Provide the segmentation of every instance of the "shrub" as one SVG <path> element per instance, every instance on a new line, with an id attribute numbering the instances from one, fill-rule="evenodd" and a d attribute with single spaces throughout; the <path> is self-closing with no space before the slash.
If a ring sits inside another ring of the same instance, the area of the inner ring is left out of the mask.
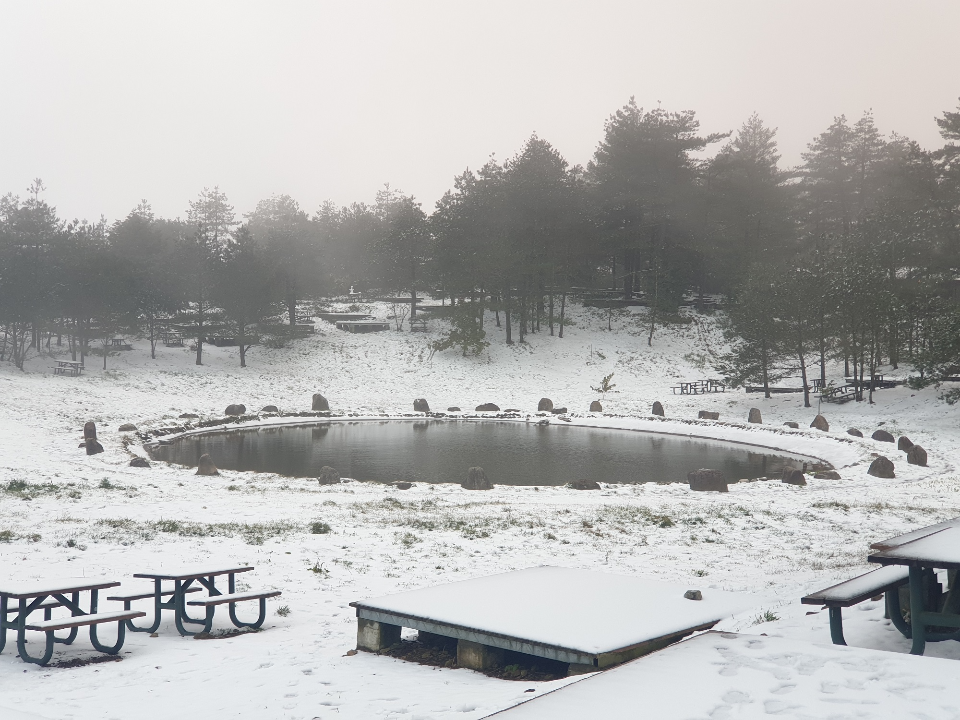
<path id="1" fill-rule="evenodd" d="M 319 521 L 313 521 L 310 526 L 310 530 L 311 534 L 326 534 L 330 533 L 332 529 L 330 525 L 325 522 Z"/>

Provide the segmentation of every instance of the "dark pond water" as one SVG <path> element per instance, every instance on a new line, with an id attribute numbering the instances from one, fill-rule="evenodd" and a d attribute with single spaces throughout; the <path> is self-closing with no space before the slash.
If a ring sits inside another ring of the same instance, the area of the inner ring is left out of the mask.
<path id="1" fill-rule="evenodd" d="M 195 467 L 202 453 L 209 453 L 219 469 L 277 473 L 293 477 L 316 477 L 324 464 L 336 468 L 342 477 L 383 482 L 402 480 L 435 483 L 464 481 L 469 467 L 481 466 L 493 484 L 520 485 L 561 485 L 581 478 L 610 483 L 685 482 L 688 471 L 706 467 L 722 470 L 729 482 L 749 478 L 780 476 L 784 464 L 797 465 L 807 458 L 759 452 L 740 445 L 619 430 L 488 421 L 360 421 L 214 432 L 185 438 L 150 450 L 155 459 Z"/>

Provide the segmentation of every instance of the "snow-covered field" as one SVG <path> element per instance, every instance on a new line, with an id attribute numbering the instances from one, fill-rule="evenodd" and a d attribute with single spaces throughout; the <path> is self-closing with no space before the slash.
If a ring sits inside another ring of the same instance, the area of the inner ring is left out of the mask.
<path id="1" fill-rule="evenodd" d="M 151 361 L 147 342 L 133 340 L 134 350 L 110 357 L 106 373 L 90 358 L 83 378 L 53 376 L 49 356 L 33 359 L 25 373 L 0 365 L 0 540 L 0 573 L 5 577 L 115 577 L 130 588 L 132 573 L 148 568 L 228 562 L 256 565 L 244 579 L 251 588 L 281 588 L 261 633 L 206 641 L 181 638 L 167 621 L 156 638 L 128 634 L 122 661 L 71 668 L 40 668 L 17 661 L 10 642 L 0 657 L 0 717 L 10 709 L 45 718 L 157 718 L 172 714 L 226 718 L 478 718 L 562 683 L 504 682 L 464 669 L 437 669 L 364 653 L 345 655 L 355 644 L 355 619 L 349 601 L 545 563 L 757 594 L 757 608 L 724 622 L 721 628 L 828 644 L 827 616 L 798 603 L 802 594 L 866 570 L 869 543 L 960 514 L 958 409 L 936 400 L 936 390 L 891 389 L 875 393 L 876 402 L 824 407 L 830 433 L 807 428 L 817 409 L 803 409 L 801 395 L 671 395 L 677 380 L 713 377 L 703 358 L 723 346 L 711 318 L 657 333 L 649 349 L 637 314 L 614 316 L 614 332 L 606 331 L 606 312 L 575 308 L 563 340 L 541 333 L 528 336 L 528 344 L 506 347 L 488 315 L 491 346 L 480 358 L 462 358 L 455 350 L 430 356 L 437 320 L 427 335 L 392 332 L 352 336 L 319 321 L 317 334 L 283 349 L 252 348 L 241 370 L 235 348 L 204 347 L 204 366 L 195 366 L 190 350 L 160 347 Z M 570 408 L 575 422 L 738 440 L 823 458 L 840 470 L 843 480 L 810 480 L 806 488 L 761 481 L 732 485 L 728 494 L 691 493 L 685 484 L 610 485 L 599 491 L 499 486 L 488 492 L 468 492 L 455 485 L 418 485 L 406 491 L 368 482 L 319 487 L 315 481 L 223 471 L 220 477 L 199 477 L 186 469 L 154 463 L 150 469 L 128 468 L 130 453 L 144 454 L 135 441 L 127 450 L 117 426 L 130 421 L 142 430 L 165 427 L 184 411 L 216 418 L 229 403 L 307 411 L 315 391 L 329 398 L 332 411 L 367 416 L 410 414 L 414 397 L 426 397 L 434 410 L 489 402 L 534 413 L 540 396 Z M 883 618 L 882 603 L 866 603 L 846 611 L 849 644 L 906 653 L 909 644 Z M 858 426 L 867 437 L 881 424 L 895 436 L 904 433 L 929 453 L 929 468 L 908 466 L 895 446 L 849 437 L 845 428 Z M 86 420 L 95 420 L 106 452 L 89 458 L 77 446 Z M 601 378 L 612 371 L 617 388 L 603 401 L 607 415 L 585 413 Z M 898 478 L 884 481 L 865 474 L 872 452 L 894 459 Z M 96 655 L 83 633 L 72 647 L 57 646 L 55 661 Z M 958 643 L 928 644 L 928 655 L 960 659 Z M 721 422 L 695 421 L 699 409 L 720 410 Z M 764 426 L 745 423 L 749 407 L 761 408 Z M 648 416 L 654 400 L 664 402 L 666 422 Z M 328 523 L 331 533 L 311 534 L 313 521 Z M 782 428 L 792 419 L 802 430 Z"/>

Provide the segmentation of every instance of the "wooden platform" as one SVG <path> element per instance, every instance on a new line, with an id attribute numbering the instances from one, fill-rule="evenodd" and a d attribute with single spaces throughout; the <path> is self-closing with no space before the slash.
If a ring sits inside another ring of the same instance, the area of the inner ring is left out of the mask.
<path id="1" fill-rule="evenodd" d="M 693 583 L 688 588 L 641 578 L 556 567 L 536 567 L 351 603 L 358 616 L 358 648 L 375 652 L 400 640 L 400 627 L 458 640 L 458 665 L 482 670 L 505 649 L 571 664 L 571 673 L 602 669 L 657 650 L 699 630 L 709 629 L 718 621 L 759 604 L 752 596 L 724 592 Z M 700 589 L 702 600 L 685 599 L 685 591 Z"/>
<path id="2" fill-rule="evenodd" d="M 920 657 L 891 652 L 815 644 L 780 637 L 709 632 L 604 673 L 588 677 L 486 717 L 498 720 L 582 720 L 596 717 L 605 720 L 724 718 L 869 718 L 873 720 L 902 720 L 906 718 L 949 718 L 957 707 L 956 660 Z"/>
<path id="3" fill-rule="evenodd" d="M 337 329 L 355 333 L 364 333 L 385 331 L 390 329 L 390 324 L 386 322 L 366 321 L 337 321 L 335 325 Z"/>
<path id="4" fill-rule="evenodd" d="M 356 321 L 373 319 L 368 313 L 330 312 L 328 313 L 317 313 L 316 316 L 317 317 L 328 322 L 334 323 L 338 321 Z"/>

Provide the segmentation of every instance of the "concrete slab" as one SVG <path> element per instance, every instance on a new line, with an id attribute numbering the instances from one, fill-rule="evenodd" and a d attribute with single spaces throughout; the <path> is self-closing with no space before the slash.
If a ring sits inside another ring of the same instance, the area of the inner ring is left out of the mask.
<path id="1" fill-rule="evenodd" d="M 773 716 L 793 718 L 844 718 L 948 720 L 960 715 L 960 689 L 956 681 L 960 667 L 957 661 L 830 645 L 816 645 L 781 638 L 708 632 L 601 674 L 596 674 L 530 701 L 486 717 L 498 720 L 580 720 L 587 718 L 630 720 L 640 717 L 667 720 L 695 718 L 766 718 Z"/>
<path id="2" fill-rule="evenodd" d="M 645 579 L 570 568 L 536 567 L 351 603 L 361 624 L 371 621 L 387 625 L 406 627 L 473 643 L 601 669 L 656 650 L 697 630 L 709 629 L 718 621 L 761 604 L 756 597 L 710 589 L 694 582 L 689 586 L 673 585 Z M 701 590 L 702 600 L 685 599 L 686 590 Z"/>

